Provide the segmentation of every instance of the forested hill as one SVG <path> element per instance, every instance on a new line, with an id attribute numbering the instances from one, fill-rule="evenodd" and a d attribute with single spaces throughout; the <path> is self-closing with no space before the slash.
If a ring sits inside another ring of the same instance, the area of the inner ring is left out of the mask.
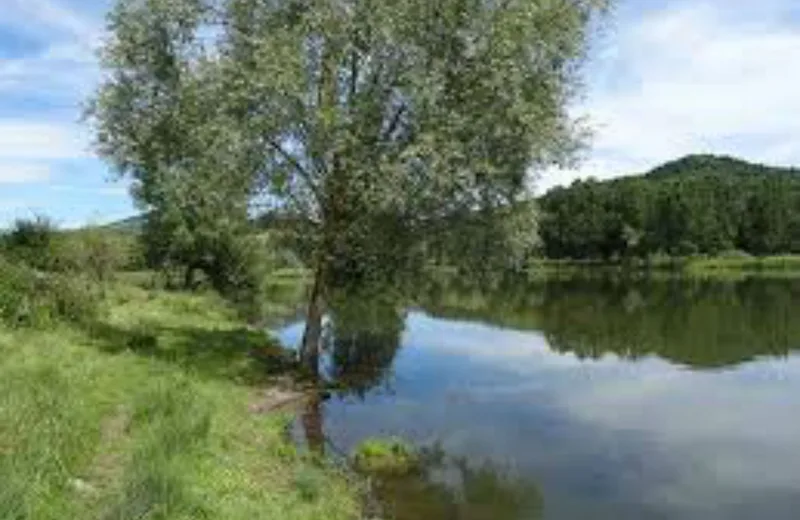
<path id="1" fill-rule="evenodd" d="M 578 181 L 567 187 L 553 189 L 541 198 L 542 219 L 540 229 L 545 254 L 551 258 L 607 259 L 663 253 L 671 255 L 718 254 L 736 250 L 758 255 L 785 253 L 800 253 L 800 170 L 793 168 L 779 168 L 750 163 L 730 157 L 703 155 L 693 155 L 667 163 L 643 175 L 604 181 Z"/>
<path id="2" fill-rule="evenodd" d="M 105 228 L 115 231 L 138 233 L 142 231 L 146 221 L 147 215 L 143 214 L 130 217 L 107 224 Z"/>
<path id="3" fill-rule="evenodd" d="M 646 176 L 650 178 L 664 178 L 679 175 L 683 176 L 692 175 L 696 176 L 701 175 L 750 176 L 755 175 L 795 175 L 800 174 L 800 170 L 793 168 L 777 167 L 758 164 L 727 156 L 705 155 L 689 155 L 673 161 L 668 162 L 651 170 Z"/>

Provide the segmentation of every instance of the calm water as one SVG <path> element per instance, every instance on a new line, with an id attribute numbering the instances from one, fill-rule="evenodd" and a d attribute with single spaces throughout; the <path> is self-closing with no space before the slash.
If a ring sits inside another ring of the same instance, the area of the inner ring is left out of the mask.
<path id="1" fill-rule="evenodd" d="M 413 307 L 404 309 L 395 302 L 361 302 L 358 309 L 333 309 L 328 324 L 326 376 L 341 383 L 342 391 L 320 405 L 311 405 L 295 427 L 297 434 L 334 452 L 346 453 L 364 437 L 398 435 L 411 440 L 424 451 L 426 464 L 415 476 L 378 482 L 376 488 L 388 518 L 407 519 L 705 519 L 800 519 L 800 357 L 792 350 L 800 347 L 800 282 L 752 281 L 738 283 L 618 282 L 596 280 L 515 285 L 489 293 L 431 286 Z M 286 342 L 297 343 L 302 327 L 293 324 L 282 332 Z"/>

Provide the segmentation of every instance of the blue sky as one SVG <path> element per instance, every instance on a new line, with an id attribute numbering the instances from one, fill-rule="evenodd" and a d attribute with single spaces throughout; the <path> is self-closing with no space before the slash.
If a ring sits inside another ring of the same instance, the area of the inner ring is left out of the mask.
<path id="1" fill-rule="evenodd" d="M 543 172 L 538 184 L 540 190 L 590 175 L 602 178 L 643 171 L 673 157 L 695 152 L 727 153 L 771 164 L 800 164 L 800 1 L 787 0 L 619 0 L 608 26 L 594 48 L 584 97 L 573 109 L 576 115 L 587 117 L 594 131 L 593 146 L 577 169 Z M 80 123 L 81 104 L 94 89 L 99 75 L 94 52 L 103 34 L 103 16 L 114 0 L 0 0 L 0 226 L 16 218 L 43 211 L 65 227 L 109 221 L 136 213 L 123 183 L 110 182 L 110 171 L 90 152 L 90 135 Z"/>

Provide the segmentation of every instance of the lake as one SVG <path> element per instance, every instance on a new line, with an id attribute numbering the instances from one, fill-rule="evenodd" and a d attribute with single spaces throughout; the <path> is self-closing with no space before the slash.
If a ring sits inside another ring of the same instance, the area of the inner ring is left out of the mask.
<path id="1" fill-rule="evenodd" d="M 793 349 L 800 348 L 800 282 L 781 280 L 713 281 L 585 279 L 511 283 L 489 292 L 443 285 L 430 287 L 408 307 L 389 301 L 360 301 L 355 309 L 333 308 L 328 318 L 323 373 L 341 389 L 322 403 L 312 403 L 293 428 L 298 437 L 333 454 L 346 454 L 365 437 L 400 436 L 421 449 L 423 465 L 410 476 L 378 479 L 373 486 L 386 518 L 404 519 L 751 519 L 797 519 L 800 511 L 800 358 Z M 303 326 L 294 323 L 280 331 L 284 342 L 297 345 Z"/>

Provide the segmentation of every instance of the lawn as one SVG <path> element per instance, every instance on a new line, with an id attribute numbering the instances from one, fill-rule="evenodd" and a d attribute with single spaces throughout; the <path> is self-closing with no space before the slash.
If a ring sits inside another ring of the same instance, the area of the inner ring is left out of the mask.
<path id="1" fill-rule="evenodd" d="M 298 452 L 284 434 L 291 412 L 270 410 L 263 402 L 268 389 L 284 378 L 292 360 L 268 336 L 243 324 L 221 299 L 209 294 L 179 294 L 119 284 L 110 292 L 102 319 L 88 330 L 58 324 L 45 330 L 4 328 L 0 324 L 0 519 L 224 519 L 351 519 L 360 516 L 359 486 L 341 470 L 310 455 Z"/>

